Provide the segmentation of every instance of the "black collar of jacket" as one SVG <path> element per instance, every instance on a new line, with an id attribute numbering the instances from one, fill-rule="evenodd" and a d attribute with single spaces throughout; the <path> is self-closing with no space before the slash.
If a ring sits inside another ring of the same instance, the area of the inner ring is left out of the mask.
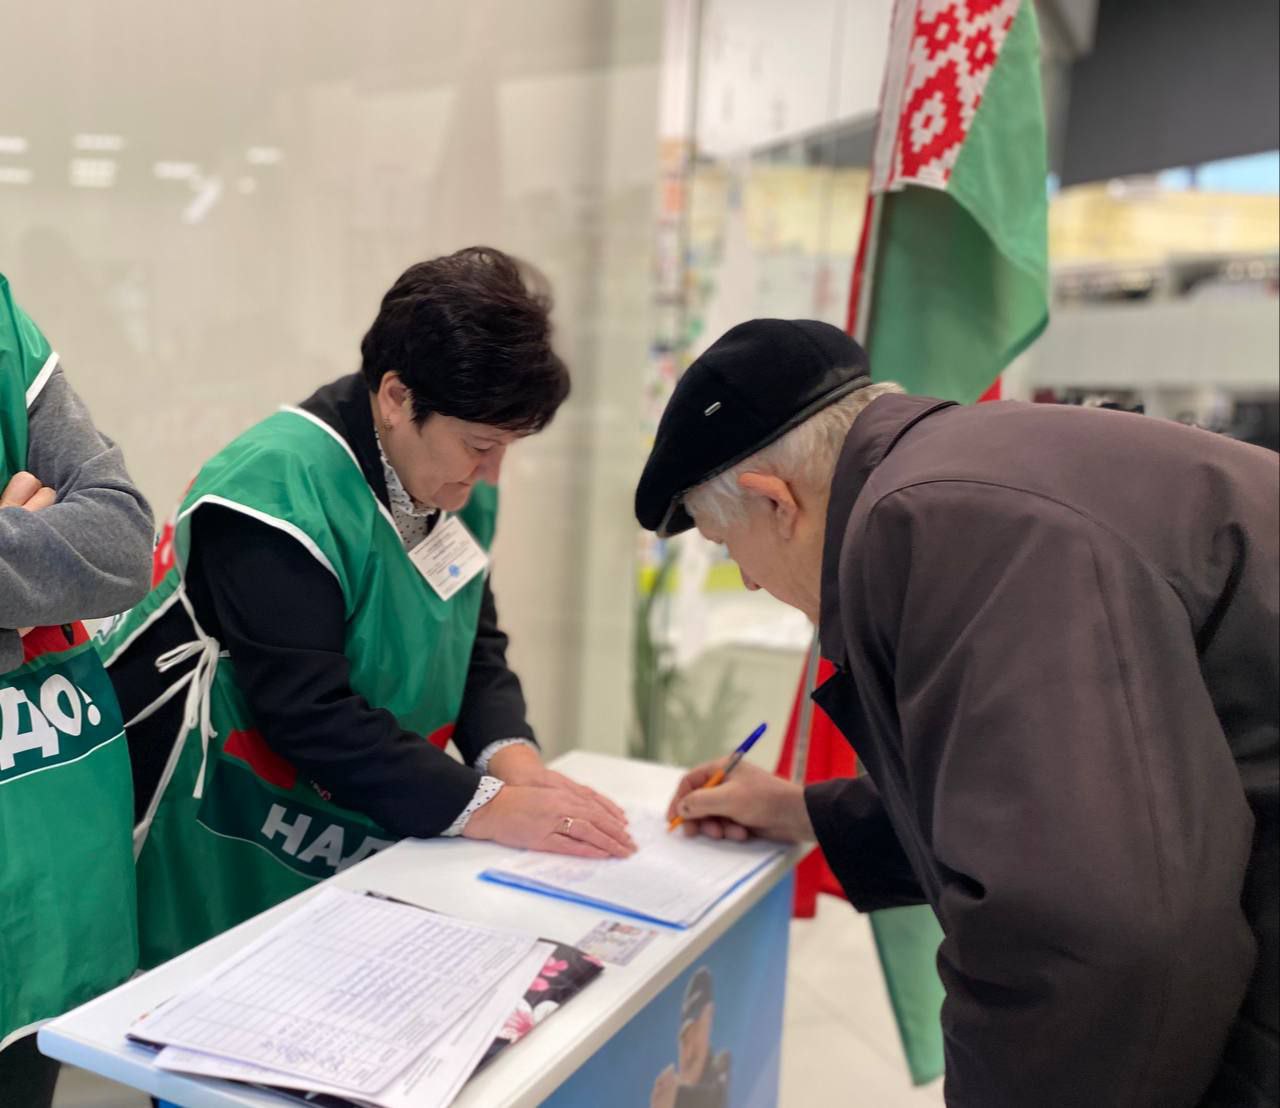
<path id="1" fill-rule="evenodd" d="M 848 669 L 847 649 L 841 621 L 838 581 L 842 549 L 850 516 L 857 500 L 874 469 L 914 425 L 940 409 L 955 406 L 955 402 L 915 396 L 888 394 L 875 399 L 855 419 L 842 449 L 833 476 L 824 537 L 819 616 L 819 644 L 822 655 L 842 670 Z"/>
<path id="2" fill-rule="evenodd" d="M 356 458 L 367 482 L 381 503 L 389 508 L 389 497 L 374 427 L 369 390 L 362 375 L 350 374 L 320 388 L 299 406 L 305 411 L 321 419 L 346 441 Z"/>

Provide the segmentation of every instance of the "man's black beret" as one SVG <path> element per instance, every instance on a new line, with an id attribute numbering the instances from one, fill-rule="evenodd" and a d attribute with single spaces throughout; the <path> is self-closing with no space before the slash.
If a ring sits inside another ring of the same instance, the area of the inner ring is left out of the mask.
<path id="1" fill-rule="evenodd" d="M 757 319 L 733 327 L 692 363 L 680 379 L 658 425 L 654 444 L 637 486 L 634 509 L 641 525 L 664 536 L 678 534 L 694 525 L 681 500 L 687 492 L 762 449 L 835 400 L 871 383 L 865 350 L 839 328 L 814 320 Z"/>

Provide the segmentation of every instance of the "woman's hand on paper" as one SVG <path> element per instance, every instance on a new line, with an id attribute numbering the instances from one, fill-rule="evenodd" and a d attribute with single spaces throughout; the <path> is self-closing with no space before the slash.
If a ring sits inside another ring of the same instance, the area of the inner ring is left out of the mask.
<path id="1" fill-rule="evenodd" d="M 522 743 L 500 749 L 490 760 L 488 771 L 508 784 L 567 790 L 598 809 L 601 814 L 625 825 L 628 820 L 623 810 L 609 799 L 596 791 L 546 767 L 536 749 Z"/>
<path id="2" fill-rule="evenodd" d="M 508 783 L 488 802 L 472 814 L 462 833 L 465 837 L 494 841 L 510 846 L 591 858 L 626 857 L 634 853 L 636 848 L 622 821 L 613 815 L 598 801 L 560 785 L 528 785 Z"/>
<path id="3" fill-rule="evenodd" d="M 743 841 L 754 835 L 778 841 L 799 842 L 815 838 L 801 786 L 782 779 L 748 762 L 740 762 L 727 779 L 720 784 L 708 789 L 701 788 L 727 760 L 720 759 L 702 765 L 688 772 L 681 781 L 668 809 L 668 818 L 682 817 L 684 834 Z"/>

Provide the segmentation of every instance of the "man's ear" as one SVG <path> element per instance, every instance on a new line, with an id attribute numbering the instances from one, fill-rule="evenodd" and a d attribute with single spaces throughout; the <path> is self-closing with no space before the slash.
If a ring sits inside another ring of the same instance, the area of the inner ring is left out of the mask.
<path id="1" fill-rule="evenodd" d="M 738 479 L 739 486 L 745 491 L 760 497 L 768 502 L 781 536 L 785 539 L 790 539 L 794 533 L 797 521 L 799 505 L 789 484 L 783 479 L 775 475 L 748 471 L 741 474 Z"/>

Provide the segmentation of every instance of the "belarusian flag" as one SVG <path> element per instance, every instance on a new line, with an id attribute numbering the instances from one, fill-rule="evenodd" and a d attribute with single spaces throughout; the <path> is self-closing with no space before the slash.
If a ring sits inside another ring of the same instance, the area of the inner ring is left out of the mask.
<path id="1" fill-rule="evenodd" d="M 899 0 L 895 8 L 872 171 L 870 205 L 851 296 L 852 331 L 864 339 L 876 379 L 898 381 L 910 392 L 969 402 L 976 400 L 1004 368 L 1041 333 L 1048 320 L 1046 157 L 1036 18 L 1031 0 Z"/>
<path id="2" fill-rule="evenodd" d="M 851 330 L 864 339 L 876 380 L 895 380 L 913 393 L 971 402 L 982 396 L 1001 371 L 1043 331 L 1048 319 L 1046 158 L 1037 25 L 1032 0 L 899 0 L 895 9 L 872 172 L 871 196 L 851 294 Z M 941 933 L 930 907 L 872 913 L 875 938 L 913 1079 L 919 1084 L 940 1075 L 944 1065 L 940 1017 L 943 989 L 935 968 Z"/>

